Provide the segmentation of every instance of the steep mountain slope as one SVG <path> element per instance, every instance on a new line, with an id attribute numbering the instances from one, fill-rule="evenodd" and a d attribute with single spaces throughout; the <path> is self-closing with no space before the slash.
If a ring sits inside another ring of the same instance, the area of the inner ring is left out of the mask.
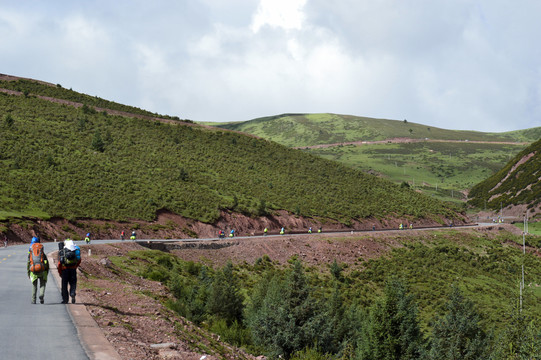
<path id="1" fill-rule="evenodd" d="M 533 211 L 539 211 L 539 207 L 541 203 L 541 140 L 539 140 L 528 147 L 507 163 L 507 165 L 491 177 L 473 187 L 470 192 L 470 203 L 475 206 L 481 207 L 485 206 L 492 209 L 498 209 L 509 206 L 523 206 Z"/>
<path id="2" fill-rule="evenodd" d="M 454 211 L 443 204 L 410 190 L 401 189 L 389 182 L 323 159 L 267 141 L 228 131 L 206 128 L 177 121 L 173 124 L 151 121 L 146 118 L 112 115 L 106 110 L 98 111 L 85 103 L 80 108 L 33 95 L 33 81 L 18 81 L 15 87 L 19 93 L 0 93 L 0 115 L 2 131 L 0 137 L 0 216 L 31 215 L 42 218 L 57 217 L 72 219 L 90 218 L 120 220 L 135 219 L 154 220 L 158 211 L 168 211 L 192 219 L 209 223 L 216 222 L 224 209 L 257 217 L 278 210 L 284 210 L 299 215 L 339 220 L 347 224 L 353 219 L 402 217 L 439 219 L 456 216 Z M 66 95 L 85 101 L 86 97 L 61 89 Z"/>

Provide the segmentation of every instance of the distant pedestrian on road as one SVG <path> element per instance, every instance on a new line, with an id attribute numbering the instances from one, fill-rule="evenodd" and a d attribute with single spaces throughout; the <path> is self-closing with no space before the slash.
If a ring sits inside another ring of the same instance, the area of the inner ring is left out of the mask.
<path id="1" fill-rule="evenodd" d="M 268 233 L 268 229 L 266 226 L 264 229 L 264 235 L 266 236 Z"/>
<path id="2" fill-rule="evenodd" d="M 73 240 L 67 239 L 64 243 L 63 248 L 59 250 L 59 260 L 57 265 L 58 271 L 62 279 L 61 293 L 62 295 L 62 303 L 67 305 L 70 295 L 71 297 L 71 302 L 75 304 L 76 296 L 77 275 L 76 271 L 81 262 L 80 248 L 74 244 Z M 69 292 L 68 289 L 68 284 L 69 286 Z"/>
<path id="3" fill-rule="evenodd" d="M 27 270 L 28 276 L 32 283 L 32 296 L 31 303 L 36 305 L 36 299 L 38 283 L 39 280 L 39 300 L 42 305 L 44 302 L 44 296 L 46 285 L 49 269 L 49 263 L 42 244 L 41 245 L 39 237 L 35 237 L 32 238 L 27 261 Z"/>

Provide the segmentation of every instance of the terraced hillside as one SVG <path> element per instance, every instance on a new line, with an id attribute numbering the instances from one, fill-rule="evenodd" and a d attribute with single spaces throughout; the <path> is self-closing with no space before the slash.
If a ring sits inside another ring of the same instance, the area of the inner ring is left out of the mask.
<path id="1" fill-rule="evenodd" d="M 154 220 L 159 212 L 169 212 L 194 220 L 212 224 L 226 211 L 257 217 L 283 211 L 300 216 L 330 219 L 349 224 L 354 220 L 369 218 L 380 219 L 402 217 L 430 219 L 440 221 L 457 215 L 444 204 L 407 189 L 402 189 L 390 182 L 282 145 L 233 132 L 175 121 L 167 123 L 139 116 L 114 115 L 108 110 L 83 103 L 79 106 L 33 94 L 35 87 L 41 93 L 50 87 L 70 98 L 86 101 L 88 97 L 54 86 L 24 80 L 0 84 L 15 89 L 0 93 L 0 149 L 0 216 L 4 218 L 27 216 L 42 218 L 56 217 L 75 220 L 83 218 L 125 221 L 129 219 Z"/>

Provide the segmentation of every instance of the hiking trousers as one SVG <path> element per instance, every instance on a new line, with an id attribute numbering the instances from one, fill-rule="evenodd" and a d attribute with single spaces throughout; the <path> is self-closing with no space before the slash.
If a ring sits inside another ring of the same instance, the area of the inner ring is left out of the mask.
<path id="1" fill-rule="evenodd" d="M 68 303 L 69 297 L 70 295 L 73 299 L 76 295 L 76 291 L 77 277 L 76 269 L 64 269 L 62 272 L 62 285 L 61 290 L 62 298 L 64 303 Z M 69 293 L 68 290 L 68 284 L 69 286 Z"/>
<path id="2" fill-rule="evenodd" d="M 39 299 L 42 300 L 44 299 L 44 295 L 47 281 L 46 278 L 42 277 L 37 277 L 32 282 L 32 303 L 36 303 L 36 299 L 38 284 L 38 280 L 39 282 Z"/>

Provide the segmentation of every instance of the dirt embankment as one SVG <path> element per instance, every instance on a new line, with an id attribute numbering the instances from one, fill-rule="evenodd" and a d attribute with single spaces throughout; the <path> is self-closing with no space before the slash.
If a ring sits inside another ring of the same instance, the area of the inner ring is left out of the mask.
<path id="1" fill-rule="evenodd" d="M 2 233 L 13 244 L 30 242 L 31 236 L 38 236 L 45 241 L 62 240 L 68 238 L 77 240 L 84 239 L 86 233 L 90 232 L 93 239 L 120 239 L 121 231 L 125 231 L 125 238 L 128 239 L 132 231 L 136 231 L 137 239 L 174 239 L 197 238 L 213 238 L 218 236 L 219 230 L 223 230 L 228 236 L 232 228 L 237 236 L 247 236 L 262 235 L 265 228 L 268 228 L 269 234 L 278 234 L 282 226 L 286 233 L 307 233 L 310 227 L 314 233 L 320 228 L 326 232 L 333 231 L 397 229 L 400 223 L 407 224 L 412 223 L 414 227 L 440 226 L 451 223 L 458 225 L 468 223 L 468 219 L 464 216 L 457 214 L 457 219 L 442 219 L 438 222 L 431 219 L 423 219 L 391 218 L 382 220 L 370 218 L 352 221 L 348 226 L 338 222 L 326 219 L 317 219 L 293 215 L 285 211 L 278 211 L 271 215 L 254 218 L 242 214 L 226 211 L 222 211 L 220 218 L 213 224 L 208 224 L 168 212 L 163 211 L 158 213 L 156 221 L 148 222 L 137 220 L 122 222 L 86 219 L 71 221 L 65 219 L 55 218 L 49 220 L 25 219 L 7 225 L 7 230 Z"/>

